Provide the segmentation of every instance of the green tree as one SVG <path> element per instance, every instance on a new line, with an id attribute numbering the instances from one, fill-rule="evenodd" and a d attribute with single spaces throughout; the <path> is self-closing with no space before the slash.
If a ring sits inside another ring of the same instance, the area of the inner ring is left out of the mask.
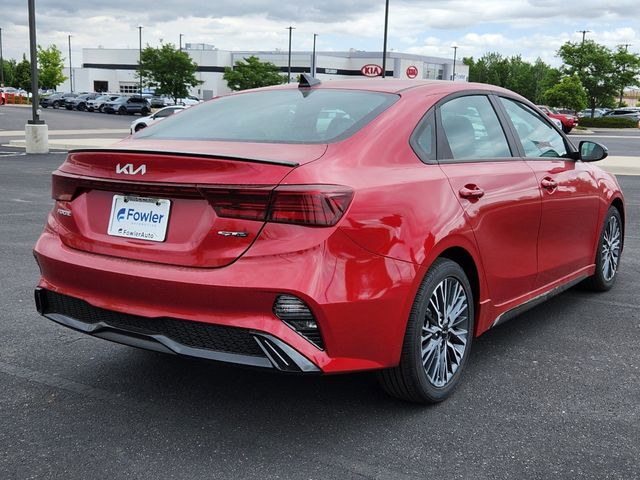
<path id="1" fill-rule="evenodd" d="M 21 62 L 16 65 L 15 74 L 13 81 L 13 86 L 17 88 L 25 90 L 31 93 L 31 64 L 23 53 L 23 58 Z"/>
<path id="2" fill-rule="evenodd" d="M 544 98 L 546 103 L 555 107 L 564 107 L 576 111 L 580 111 L 587 107 L 588 101 L 587 93 L 577 75 L 564 77 L 555 85 L 544 92 Z"/>
<path id="3" fill-rule="evenodd" d="M 230 89 L 235 91 L 281 84 L 286 82 L 286 76 L 279 73 L 279 68 L 274 64 L 270 62 L 261 62 L 256 56 L 251 56 L 241 61 L 236 61 L 234 68 L 225 67 L 223 78 L 227 83 Z"/>
<path id="4" fill-rule="evenodd" d="M 196 78 L 197 65 L 186 52 L 176 49 L 173 44 L 163 44 L 160 48 L 146 47 L 141 53 L 141 62 L 138 67 L 136 75 L 139 79 L 141 75 L 145 85 L 155 88 L 155 93 L 172 97 L 175 103 L 178 99 L 186 97 L 189 93 L 189 88 L 203 83 Z"/>
<path id="5" fill-rule="evenodd" d="M 536 103 L 542 103 L 543 92 L 560 79 L 560 73 L 539 59 L 533 64 L 523 60 L 521 56 L 505 57 L 497 53 L 487 53 L 476 61 L 472 58 L 466 58 L 462 61 L 469 66 L 469 80 L 473 82 L 486 83 L 503 87 L 514 91 Z"/>
<path id="6" fill-rule="evenodd" d="M 38 45 L 37 50 L 38 67 L 39 69 L 38 73 L 39 87 L 47 89 L 55 89 L 67 79 L 63 74 L 64 65 L 63 61 L 62 52 L 58 49 L 56 45 L 51 45 L 45 49 Z"/>
<path id="7" fill-rule="evenodd" d="M 3 68 L 4 78 L 4 86 L 9 86 L 13 85 L 15 76 L 15 71 L 17 63 L 15 59 L 3 59 L 3 64 L 0 68 Z"/>
<path id="8" fill-rule="evenodd" d="M 589 106 L 593 112 L 596 106 L 606 106 L 611 104 L 618 87 L 616 66 L 613 59 L 613 53 L 610 49 L 591 40 L 586 40 L 585 42 L 579 43 L 568 42 L 561 46 L 557 54 L 564 62 L 562 69 L 563 73 L 570 75 L 577 75 L 587 92 Z"/>
<path id="9" fill-rule="evenodd" d="M 616 88 L 619 93 L 619 107 L 623 107 L 623 96 L 625 88 L 630 87 L 640 86 L 640 55 L 628 52 L 626 46 L 618 46 L 612 57 L 614 69 L 617 73 L 614 78 L 616 84 Z"/>

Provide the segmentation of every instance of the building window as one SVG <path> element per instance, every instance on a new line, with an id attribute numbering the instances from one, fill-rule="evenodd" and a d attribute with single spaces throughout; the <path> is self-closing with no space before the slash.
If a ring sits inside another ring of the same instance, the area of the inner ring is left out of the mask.
<path id="1" fill-rule="evenodd" d="M 139 84 L 135 83 L 125 83 L 121 82 L 119 86 L 119 93 L 126 94 L 133 94 L 138 93 L 139 88 Z"/>
<path id="2" fill-rule="evenodd" d="M 425 63 L 423 71 L 423 79 L 434 79 L 443 80 L 443 65 L 441 64 Z"/>

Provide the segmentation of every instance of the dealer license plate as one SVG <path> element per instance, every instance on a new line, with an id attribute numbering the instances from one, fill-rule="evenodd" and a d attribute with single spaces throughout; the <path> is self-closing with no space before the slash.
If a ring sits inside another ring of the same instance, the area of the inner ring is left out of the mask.
<path id="1" fill-rule="evenodd" d="M 165 241 L 169 217 L 171 201 L 167 199 L 161 199 L 119 195 L 114 195 L 112 205 L 109 224 L 107 234 L 115 236 L 159 242 Z"/>

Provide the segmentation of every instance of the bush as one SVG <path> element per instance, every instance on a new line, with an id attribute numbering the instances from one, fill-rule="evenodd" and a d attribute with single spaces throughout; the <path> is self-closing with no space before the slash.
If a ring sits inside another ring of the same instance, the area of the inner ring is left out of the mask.
<path id="1" fill-rule="evenodd" d="M 627 118 L 601 117 L 597 118 L 584 117 L 579 119 L 579 125 L 585 127 L 619 128 L 638 128 L 639 122 L 635 120 Z"/>

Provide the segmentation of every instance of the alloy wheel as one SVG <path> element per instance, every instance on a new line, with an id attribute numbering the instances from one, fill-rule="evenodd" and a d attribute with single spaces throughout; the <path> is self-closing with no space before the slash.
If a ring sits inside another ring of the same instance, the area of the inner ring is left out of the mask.
<path id="1" fill-rule="evenodd" d="M 449 383 L 462 363 L 467 345 L 469 330 L 469 305 L 467 296 L 461 282 L 453 277 L 447 277 L 436 286 L 430 298 L 421 335 L 422 361 L 427 378 L 431 384 L 437 387 L 444 387 Z"/>
<path id="2" fill-rule="evenodd" d="M 618 265 L 620 253 L 621 239 L 621 232 L 620 223 L 617 217 L 611 216 L 609 219 L 605 228 L 602 245 L 601 255 L 602 259 L 602 275 L 607 282 L 611 280 L 615 275 Z"/>

